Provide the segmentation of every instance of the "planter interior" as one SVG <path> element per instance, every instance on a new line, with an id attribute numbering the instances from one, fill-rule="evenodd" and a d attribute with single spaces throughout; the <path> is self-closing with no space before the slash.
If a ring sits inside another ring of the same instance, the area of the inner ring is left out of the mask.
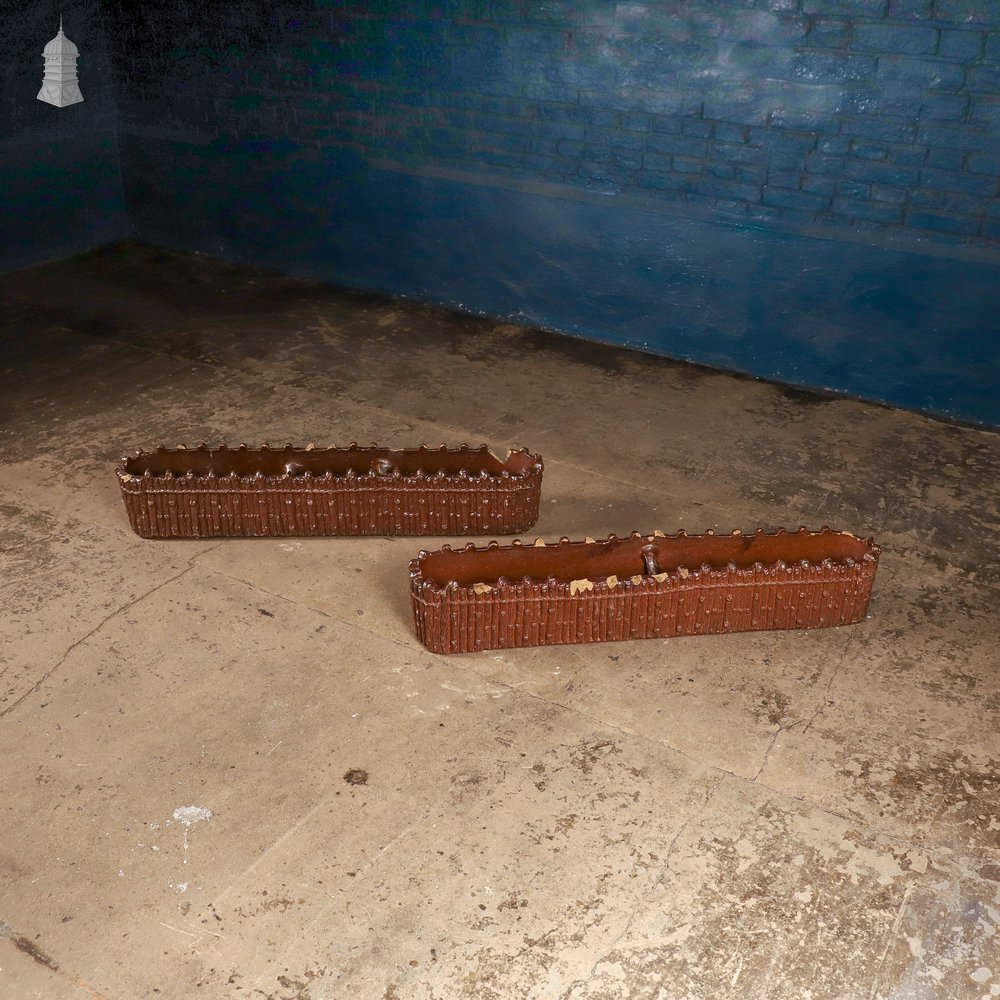
<path id="1" fill-rule="evenodd" d="M 444 475 L 497 476 L 505 472 L 511 475 L 525 474 L 534 468 L 539 459 L 524 450 L 510 452 L 506 460 L 501 460 L 484 445 L 474 450 L 466 446 L 450 449 L 443 445 L 439 448 L 388 449 L 376 446 L 364 447 L 353 444 L 349 447 L 299 448 L 288 445 L 276 450 L 266 446 L 250 449 L 245 444 L 233 449 L 223 446 L 213 449 L 203 445 L 193 449 L 161 447 L 150 453 L 139 452 L 122 460 L 122 471 L 133 476 L 176 477 L 190 475 L 200 477 L 225 476 L 248 477 L 262 475 L 269 478 L 312 476 L 346 477 L 367 475 L 390 476 L 396 473 L 405 477 Z"/>
<path id="2" fill-rule="evenodd" d="M 716 535 L 712 532 L 688 536 L 683 530 L 672 536 L 634 534 L 625 540 L 612 536 L 607 540 L 575 542 L 564 539 L 559 544 L 526 546 L 516 541 L 510 546 L 452 550 L 448 547 L 433 553 L 422 553 L 419 560 L 420 576 L 440 588 L 448 585 L 471 586 L 477 583 L 496 584 L 500 581 L 565 582 L 658 575 L 705 569 L 751 569 L 757 562 L 765 566 L 777 564 L 861 561 L 871 550 L 872 543 L 845 532 L 810 532 L 805 529 L 792 533 L 782 530 L 772 535 L 759 530 L 752 534 Z"/>

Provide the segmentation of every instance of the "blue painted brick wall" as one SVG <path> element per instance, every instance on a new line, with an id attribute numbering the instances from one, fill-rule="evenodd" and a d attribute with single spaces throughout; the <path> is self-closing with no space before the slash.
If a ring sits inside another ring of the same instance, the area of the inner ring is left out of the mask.
<path id="1" fill-rule="evenodd" d="M 796 224 L 833 221 L 934 238 L 948 232 L 965 244 L 996 245 L 988 210 L 998 198 L 1000 139 L 1000 4 L 954 0 L 804 0 L 666 3 L 601 0 L 426 0 L 408 4 L 331 0 L 312 3 L 198 5 L 178 0 L 176 17 L 144 19 L 142 6 L 118 2 L 125 37 L 161 30 L 174 41 L 169 50 L 144 53 L 130 78 L 125 121 L 141 126 L 155 113 L 178 130 L 273 138 L 276 131 L 294 141 L 358 151 L 368 158 L 569 185 L 607 194 L 634 193 L 737 213 L 770 207 L 775 218 Z M 815 174 L 895 189 L 892 212 L 872 189 L 834 200 L 815 185 Z M 933 217 L 924 208 L 928 190 L 977 196 Z M 201 117 L 189 101 L 200 86 L 212 93 Z M 757 167 L 752 175 L 733 175 L 736 163 Z"/>
<path id="2" fill-rule="evenodd" d="M 121 113 L 122 160 L 130 222 L 139 238 L 503 317 L 750 373 L 1000 425 L 994 373 L 1000 364 L 1000 0 L 410 0 L 165 0 L 101 0 L 112 40 Z"/>

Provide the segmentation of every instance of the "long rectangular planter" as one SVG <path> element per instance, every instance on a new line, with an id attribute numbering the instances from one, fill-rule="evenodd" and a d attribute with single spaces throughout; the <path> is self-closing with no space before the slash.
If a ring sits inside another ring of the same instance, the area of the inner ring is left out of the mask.
<path id="1" fill-rule="evenodd" d="M 457 535 L 510 534 L 530 529 L 538 518 L 543 462 L 525 449 L 510 452 L 503 461 L 485 447 L 386 449 L 377 447 L 315 448 L 209 448 L 203 445 L 195 449 L 162 447 L 123 458 L 116 471 L 132 529 L 143 538 L 171 538 L 396 535 Z"/>
<path id="2" fill-rule="evenodd" d="M 712 634 L 754 630 L 815 628 L 856 623 L 865 618 L 880 552 L 876 541 L 824 528 L 819 531 L 733 533 L 729 535 L 633 534 L 628 538 L 571 542 L 499 545 L 421 552 L 410 564 L 410 586 L 417 636 L 432 652 L 445 653 L 532 646 Z"/>

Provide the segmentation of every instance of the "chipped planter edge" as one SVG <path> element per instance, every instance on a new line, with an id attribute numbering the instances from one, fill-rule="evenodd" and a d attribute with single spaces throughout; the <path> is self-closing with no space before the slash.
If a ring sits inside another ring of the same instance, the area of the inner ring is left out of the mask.
<path id="1" fill-rule="evenodd" d="M 352 444 L 347 447 L 237 447 L 160 448 L 123 457 L 116 471 L 131 529 L 146 539 L 307 537 L 392 535 L 431 536 L 511 534 L 530 529 L 538 519 L 543 461 L 525 448 L 510 451 L 502 460 L 483 445 L 473 449 L 468 445 L 393 449 Z"/>
<path id="2" fill-rule="evenodd" d="M 702 635 L 778 629 L 809 629 L 858 623 L 866 616 L 881 549 L 874 539 L 826 528 L 787 531 L 690 535 L 681 530 L 674 535 L 632 533 L 626 540 L 610 534 L 606 540 L 512 543 L 423 551 L 409 565 L 411 598 L 417 637 L 433 653 L 455 653 L 549 645 Z"/>

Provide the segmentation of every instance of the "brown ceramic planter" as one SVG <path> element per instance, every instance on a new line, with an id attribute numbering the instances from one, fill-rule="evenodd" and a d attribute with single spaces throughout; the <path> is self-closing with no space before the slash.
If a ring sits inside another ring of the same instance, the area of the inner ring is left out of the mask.
<path id="1" fill-rule="evenodd" d="M 125 457 L 116 471 L 130 522 L 137 535 L 147 538 L 403 535 L 453 535 L 510 534 L 528 529 L 537 521 L 543 465 L 540 457 L 523 450 L 510 452 L 503 461 L 485 447 L 390 449 L 376 447 L 316 448 L 208 448 L 203 445 L 195 449 L 179 448 Z"/>
<path id="2" fill-rule="evenodd" d="M 825 529 L 814 531 L 713 535 L 638 535 L 601 541 L 570 542 L 500 545 L 423 552 L 410 563 L 411 594 L 418 638 L 431 650 L 440 653 L 558 644 L 697 635 L 756 630 L 813 628 L 857 623 L 866 614 L 880 551 L 874 540 Z"/>

